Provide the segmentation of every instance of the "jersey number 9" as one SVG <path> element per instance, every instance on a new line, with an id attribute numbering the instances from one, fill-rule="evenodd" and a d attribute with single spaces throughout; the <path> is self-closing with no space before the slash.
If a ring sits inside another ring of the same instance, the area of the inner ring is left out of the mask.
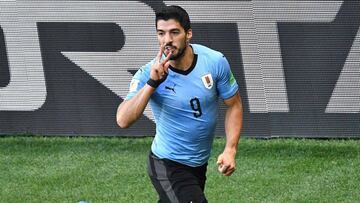
<path id="1" fill-rule="evenodd" d="M 193 112 L 194 117 L 198 118 L 199 117 L 202 115 L 202 112 L 199 99 L 195 97 L 196 98 L 192 98 L 190 101 L 191 108 L 194 110 L 194 114 Z"/>

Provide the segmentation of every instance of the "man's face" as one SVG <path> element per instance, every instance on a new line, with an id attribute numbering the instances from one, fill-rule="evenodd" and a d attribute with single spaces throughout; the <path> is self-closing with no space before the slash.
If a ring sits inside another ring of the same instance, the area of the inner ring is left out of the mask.
<path id="1" fill-rule="evenodd" d="M 164 55 L 169 55 L 167 54 L 172 53 L 170 60 L 175 60 L 180 58 L 182 57 L 187 45 L 187 42 L 191 39 L 192 35 L 192 32 L 190 28 L 186 33 L 184 29 L 180 24 L 180 23 L 173 19 L 170 19 L 166 21 L 164 20 L 158 20 L 157 23 L 157 35 L 160 45 L 165 45 Z"/>

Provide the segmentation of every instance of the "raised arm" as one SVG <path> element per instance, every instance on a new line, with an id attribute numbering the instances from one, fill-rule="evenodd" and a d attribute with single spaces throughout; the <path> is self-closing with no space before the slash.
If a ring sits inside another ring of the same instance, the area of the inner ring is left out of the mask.
<path id="1" fill-rule="evenodd" d="M 155 90 L 166 78 L 168 70 L 169 62 L 171 56 L 171 52 L 162 62 L 161 58 L 164 50 L 164 46 L 161 46 L 157 55 L 155 63 L 151 67 L 150 76 L 149 81 L 145 84 L 143 88 L 138 91 L 132 98 L 128 100 L 124 100 L 118 107 L 116 116 L 117 124 L 122 128 L 127 128 L 129 127 L 140 118 L 149 101 L 151 96 L 155 91 Z"/>

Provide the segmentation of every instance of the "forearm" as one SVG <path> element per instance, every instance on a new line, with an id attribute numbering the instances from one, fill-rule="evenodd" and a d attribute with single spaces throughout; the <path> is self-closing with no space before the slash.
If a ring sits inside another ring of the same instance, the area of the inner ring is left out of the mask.
<path id="1" fill-rule="evenodd" d="M 162 56 L 164 52 L 165 44 L 160 47 L 155 62 L 151 66 L 150 75 L 149 79 L 145 85 L 134 97 L 129 100 L 125 101 L 125 100 L 120 104 L 118 108 L 116 117 L 118 125 L 122 128 L 126 128 L 130 126 L 137 120 L 138 120 L 143 113 L 149 101 L 151 96 L 155 91 L 155 90 L 160 84 L 166 80 L 167 76 L 168 68 L 170 64 L 170 58 L 172 55 L 172 53 L 169 53 L 166 58 L 162 61 Z"/>
<path id="2" fill-rule="evenodd" d="M 225 100 L 225 104 L 229 107 L 227 108 L 225 119 L 226 145 L 224 151 L 219 156 L 217 162 L 219 166 L 218 170 L 226 176 L 230 176 L 235 170 L 236 166 L 236 158 L 235 160 L 237 149 L 238 143 L 240 138 L 240 134 L 242 127 L 243 113 L 243 109 L 241 99 L 238 91 L 232 98 Z"/>
<path id="3" fill-rule="evenodd" d="M 241 100 L 239 95 L 236 95 L 236 100 L 227 110 L 225 120 L 225 121 L 226 143 L 224 151 L 227 152 L 233 153 L 235 155 L 236 153 L 242 127 L 243 119 L 243 109 Z"/>
<path id="4" fill-rule="evenodd" d="M 146 84 L 134 97 L 129 100 L 123 101 L 119 106 L 117 110 L 117 114 L 116 116 L 118 125 L 122 128 L 127 128 L 133 124 L 136 120 L 138 120 L 143 113 L 150 99 L 150 97 L 155 90 L 154 88 Z"/>

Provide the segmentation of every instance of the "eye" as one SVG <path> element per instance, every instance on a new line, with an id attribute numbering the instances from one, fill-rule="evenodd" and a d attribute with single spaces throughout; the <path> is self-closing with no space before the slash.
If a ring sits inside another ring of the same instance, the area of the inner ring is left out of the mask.
<path id="1" fill-rule="evenodd" d="M 180 34 L 180 32 L 176 30 L 177 31 L 174 31 L 170 32 L 174 35 L 176 35 Z"/>
<path id="2" fill-rule="evenodd" d="M 158 32 L 157 35 L 159 36 L 163 36 L 164 34 L 164 32 Z"/>

